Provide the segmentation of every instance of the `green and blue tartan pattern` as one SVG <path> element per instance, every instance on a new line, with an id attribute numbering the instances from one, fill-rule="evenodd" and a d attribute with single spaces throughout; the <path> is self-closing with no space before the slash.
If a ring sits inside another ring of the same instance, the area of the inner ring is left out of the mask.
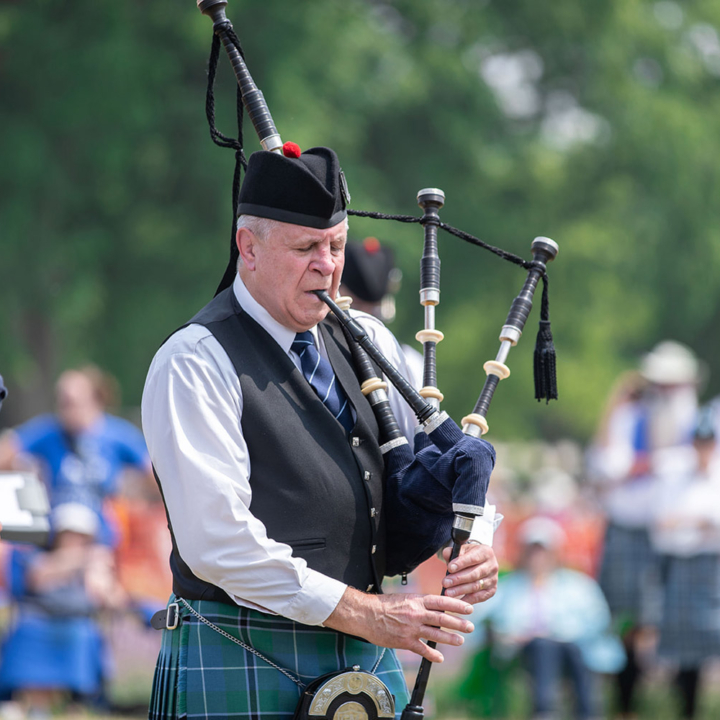
<path id="1" fill-rule="evenodd" d="M 291 720 L 302 691 L 299 686 L 262 660 L 204 624 L 180 604 L 181 625 L 173 631 L 163 630 L 162 644 L 155 671 L 148 720 L 202 719 L 263 720 Z M 382 659 L 375 673 L 388 687 L 396 699 L 396 715 L 398 719 L 409 698 L 401 667 L 394 651 L 381 648 L 322 627 L 304 625 L 291 620 L 217 602 L 205 601 L 187 601 L 195 610 L 216 626 L 255 649 L 306 684 L 321 675 L 356 665 L 369 672 Z"/>

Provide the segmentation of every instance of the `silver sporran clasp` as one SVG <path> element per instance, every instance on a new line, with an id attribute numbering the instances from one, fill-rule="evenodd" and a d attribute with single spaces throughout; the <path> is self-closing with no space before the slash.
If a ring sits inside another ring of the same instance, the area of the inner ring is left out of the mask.
<path id="1" fill-rule="evenodd" d="M 395 716 L 395 699 L 386 685 L 373 674 L 363 671 L 357 664 L 350 669 L 321 679 L 316 687 L 309 686 L 304 699 L 301 703 L 308 710 L 296 716 L 316 720 L 372 720 L 387 719 L 392 720 Z"/>

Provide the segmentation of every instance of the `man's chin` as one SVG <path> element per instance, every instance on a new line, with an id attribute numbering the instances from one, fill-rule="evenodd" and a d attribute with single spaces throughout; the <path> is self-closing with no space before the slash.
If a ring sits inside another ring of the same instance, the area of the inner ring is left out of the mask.
<path id="1" fill-rule="evenodd" d="M 326 317 L 329 311 L 329 308 L 323 304 L 323 306 L 319 308 L 314 308 L 310 311 L 306 313 L 301 317 L 296 318 L 298 326 L 302 326 L 302 330 L 308 330 L 314 327 Z"/>

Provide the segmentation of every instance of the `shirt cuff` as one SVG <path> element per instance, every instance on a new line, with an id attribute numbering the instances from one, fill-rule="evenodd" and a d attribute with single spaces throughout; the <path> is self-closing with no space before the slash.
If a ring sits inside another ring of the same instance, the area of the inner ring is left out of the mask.
<path id="1" fill-rule="evenodd" d="M 330 615 L 334 610 L 345 592 L 348 585 L 309 568 L 301 589 L 295 596 L 283 615 L 297 622 L 309 625 L 321 625 Z"/>

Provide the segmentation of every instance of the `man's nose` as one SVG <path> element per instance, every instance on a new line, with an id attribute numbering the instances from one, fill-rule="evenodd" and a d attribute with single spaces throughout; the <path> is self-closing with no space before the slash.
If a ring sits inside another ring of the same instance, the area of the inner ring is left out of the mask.
<path id="1" fill-rule="evenodd" d="M 335 265 L 330 247 L 318 247 L 314 255 L 310 265 L 310 269 L 319 271 L 323 275 L 331 275 L 334 271 Z"/>

